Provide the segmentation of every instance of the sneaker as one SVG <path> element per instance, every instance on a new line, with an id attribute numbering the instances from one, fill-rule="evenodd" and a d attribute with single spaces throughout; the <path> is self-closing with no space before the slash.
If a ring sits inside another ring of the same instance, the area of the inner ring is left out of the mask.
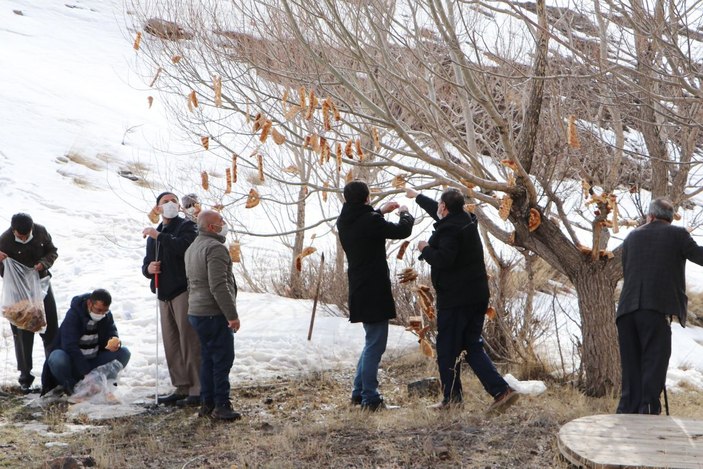
<path id="1" fill-rule="evenodd" d="M 216 406 L 210 415 L 215 419 L 228 421 L 232 421 L 241 419 L 242 415 L 239 413 L 233 410 L 231 403 Z"/>
<path id="2" fill-rule="evenodd" d="M 189 396 L 185 394 L 174 393 L 164 396 L 159 396 L 157 400 L 157 404 L 162 404 L 166 406 L 171 406 L 176 405 L 179 400 L 185 399 Z"/>
<path id="3" fill-rule="evenodd" d="M 362 404 L 362 397 L 360 396 L 352 396 L 350 402 L 352 406 L 357 406 Z"/>
<path id="4" fill-rule="evenodd" d="M 361 410 L 363 411 L 376 412 L 381 411 L 386 409 L 387 407 L 382 398 L 380 400 L 370 403 L 361 403 Z"/>
<path id="5" fill-rule="evenodd" d="M 198 395 L 190 396 L 189 394 L 189 396 L 184 399 L 183 399 L 176 401 L 176 405 L 179 407 L 199 407 L 201 404 L 200 396 Z"/>
<path id="6" fill-rule="evenodd" d="M 488 407 L 487 413 L 499 413 L 504 411 L 518 400 L 520 394 L 510 387 L 509 386 L 506 390 L 494 398 L 494 402 Z"/>
<path id="7" fill-rule="evenodd" d="M 213 402 L 205 402 L 203 403 L 202 403 L 200 408 L 198 412 L 198 417 L 204 418 L 207 417 L 211 417 L 211 415 L 215 407 Z"/>

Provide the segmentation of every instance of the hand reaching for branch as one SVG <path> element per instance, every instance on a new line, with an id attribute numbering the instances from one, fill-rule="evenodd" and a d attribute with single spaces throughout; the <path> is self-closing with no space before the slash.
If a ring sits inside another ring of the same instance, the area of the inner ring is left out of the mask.
<path id="1" fill-rule="evenodd" d="M 419 192 L 411 188 L 406 188 L 406 197 L 412 199 L 414 199 L 419 193 Z"/>
<path id="2" fill-rule="evenodd" d="M 400 207 L 400 205 L 396 202 L 389 202 L 387 203 L 382 205 L 379 211 L 383 214 L 387 214 L 392 212 Z"/>

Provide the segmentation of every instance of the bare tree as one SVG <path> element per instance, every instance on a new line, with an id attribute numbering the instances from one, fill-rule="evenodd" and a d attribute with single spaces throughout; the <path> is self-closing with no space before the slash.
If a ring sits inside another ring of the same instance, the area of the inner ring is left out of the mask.
<path id="1" fill-rule="evenodd" d="M 583 11 L 548 6 L 545 2 L 430 0 L 322 0 L 318 3 L 294 0 L 260 0 L 256 2 L 202 3 L 196 8 L 185 2 L 182 8 L 159 9 L 157 0 L 144 0 L 133 9 L 141 27 L 155 17 L 173 22 L 180 36 L 152 31 L 153 39 L 143 41 L 145 62 L 162 71 L 157 86 L 183 96 L 192 88 L 209 107 L 187 123 L 206 131 L 228 152 L 236 134 L 252 135 L 251 122 L 269 122 L 287 138 L 282 148 L 307 155 L 301 162 L 308 176 L 304 182 L 281 177 L 275 162 L 268 166 L 273 181 L 307 187 L 312 193 L 339 192 L 347 175 L 365 177 L 380 197 L 399 193 L 405 181 L 421 189 L 443 186 L 461 187 L 490 236 L 527 253 L 535 253 L 572 282 L 577 293 L 582 327 L 584 389 L 591 395 L 604 395 L 620 382 L 614 318 L 614 289 L 621 276 L 620 249 L 609 250 L 622 224 L 642 223 L 641 190 L 670 197 L 677 205 L 692 208 L 690 198 L 698 192 L 695 169 L 700 161 L 700 65 L 692 47 L 700 34 L 688 26 L 700 13 L 681 2 L 660 0 L 646 5 L 641 1 L 594 0 L 592 8 Z M 333 211 L 317 214 L 315 223 L 332 223 Z M 221 90 L 210 77 L 221 77 Z M 296 230 L 312 225 L 306 220 Z"/>

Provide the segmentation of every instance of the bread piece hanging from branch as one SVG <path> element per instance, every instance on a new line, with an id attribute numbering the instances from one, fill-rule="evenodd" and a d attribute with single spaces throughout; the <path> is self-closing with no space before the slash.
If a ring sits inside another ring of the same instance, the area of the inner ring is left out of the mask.
<path id="1" fill-rule="evenodd" d="M 231 193 L 232 185 L 232 172 L 231 168 L 226 168 L 226 185 L 225 192 L 223 193 L 227 194 Z"/>
<path id="2" fill-rule="evenodd" d="M 197 96 L 195 91 L 193 90 L 192 90 L 189 95 L 189 100 L 193 107 L 196 108 L 200 105 L 199 104 Z"/>
<path id="3" fill-rule="evenodd" d="M 330 112 L 331 114 L 330 98 L 328 97 L 323 101 L 322 108 L 323 122 L 323 126 L 325 131 L 330 131 L 331 129 Z"/>
<path id="4" fill-rule="evenodd" d="M 397 189 L 401 189 L 405 188 L 406 184 L 406 180 L 405 176 L 399 174 L 394 177 L 391 183 L 393 187 Z"/>
<path id="5" fill-rule="evenodd" d="M 363 161 L 365 156 L 362 147 L 360 138 L 357 138 L 355 145 L 356 145 L 356 152 L 359 159 L 359 161 Z"/>
<path id="6" fill-rule="evenodd" d="M 301 86 L 298 91 L 299 93 L 299 103 L 300 109 L 305 109 L 307 108 L 306 99 L 306 90 L 304 86 Z"/>
<path id="7" fill-rule="evenodd" d="M 201 136 L 201 143 L 205 150 L 209 150 L 209 136 Z"/>
<path id="8" fill-rule="evenodd" d="M 326 180 L 323 184 L 322 197 L 323 202 L 327 202 L 328 198 L 328 194 L 329 184 Z"/>
<path id="9" fill-rule="evenodd" d="M 418 276 L 417 272 L 412 268 L 408 267 L 409 268 L 406 268 L 399 274 L 397 276 L 399 280 L 399 283 L 403 284 L 406 283 L 416 280 Z"/>
<path id="10" fill-rule="evenodd" d="M 261 182 L 264 182 L 265 179 L 264 176 L 263 155 L 259 154 L 257 154 L 257 155 L 258 177 Z"/>
<path id="11" fill-rule="evenodd" d="M 302 271 L 302 259 L 316 252 L 316 248 L 315 248 L 311 246 L 304 248 L 301 253 L 296 256 L 295 261 L 295 266 L 297 271 L 300 272 Z"/>
<path id="12" fill-rule="evenodd" d="M 345 177 L 345 183 L 347 183 L 347 184 L 353 181 L 354 179 L 354 175 L 352 170 L 349 170 Z"/>
<path id="13" fill-rule="evenodd" d="M 313 118 L 315 109 L 316 109 L 318 102 L 318 101 L 315 95 L 314 90 L 311 90 L 309 94 L 309 105 L 305 118 L 305 120 L 310 120 Z"/>
<path id="14" fill-rule="evenodd" d="M 240 242 L 238 241 L 234 241 L 234 242 L 230 244 L 229 251 L 230 257 L 233 263 L 240 263 L 241 261 L 241 249 Z"/>
<path id="15" fill-rule="evenodd" d="M 148 108 L 150 109 L 152 107 L 154 99 L 152 96 L 148 96 L 147 98 L 148 104 Z"/>
<path id="16" fill-rule="evenodd" d="M 201 174 L 201 185 L 204 190 L 207 191 L 209 190 L 209 177 L 207 171 L 202 171 Z"/>
<path id="17" fill-rule="evenodd" d="M 245 206 L 245 208 L 249 209 L 257 206 L 260 202 L 260 197 L 257 191 L 253 188 L 249 190 L 249 192 Z"/>
<path id="18" fill-rule="evenodd" d="M 398 260 L 402 260 L 407 249 L 410 243 L 410 242 L 406 240 L 404 241 L 403 241 L 399 249 L 396 257 Z"/>
<path id="19" fill-rule="evenodd" d="M 512 205 L 513 201 L 509 194 L 505 194 L 502 199 L 499 209 L 499 216 L 504 222 L 508 219 Z"/>
<path id="20" fill-rule="evenodd" d="M 277 145 L 281 145 L 286 142 L 286 138 L 285 135 L 274 128 L 271 132 L 271 135 L 274 141 Z"/>
<path id="21" fill-rule="evenodd" d="M 516 162 L 512 160 L 508 159 L 503 159 L 505 160 L 501 160 L 501 164 L 505 166 L 513 171 L 517 172 L 518 170 L 518 166 Z"/>
<path id="22" fill-rule="evenodd" d="M 183 56 L 177 55 L 173 55 L 171 58 L 171 60 L 173 64 L 177 64 L 181 61 L 182 57 Z"/>
<path id="23" fill-rule="evenodd" d="M 140 49 L 140 45 L 142 36 L 142 32 L 140 31 L 136 33 L 136 36 L 133 45 L 134 50 L 137 51 Z"/>
<path id="24" fill-rule="evenodd" d="M 237 156 L 234 152 L 232 155 L 232 182 L 235 183 L 237 182 L 237 176 L 238 178 L 237 169 Z"/>
<path id="25" fill-rule="evenodd" d="M 374 145 L 374 150 L 376 151 L 380 150 L 381 146 L 380 141 L 380 137 L 378 129 L 374 126 L 372 129 L 372 134 Z"/>
<path id="26" fill-rule="evenodd" d="M 578 135 L 577 128 L 575 124 L 576 120 L 576 116 L 572 114 L 568 117 L 567 136 L 567 143 L 571 148 L 575 149 L 579 149 L 581 146 L 580 141 Z"/>
<path id="27" fill-rule="evenodd" d="M 272 127 L 272 121 L 268 119 L 266 119 L 263 124 L 262 127 L 262 131 L 260 137 L 260 141 L 261 143 L 265 143 L 271 131 Z"/>
<path id="28" fill-rule="evenodd" d="M 344 152 L 347 158 L 352 159 L 353 159 L 353 152 L 352 148 L 353 144 L 353 142 L 351 139 L 347 141 Z"/>
<path id="29" fill-rule="evenodd" d="M 540 226 L 541 222 L 541 216 L 539 211 L 535 208 L 531 208 L 529 214 L 528 224 L 528 228 L 529 232 L 533 232 Z"/>

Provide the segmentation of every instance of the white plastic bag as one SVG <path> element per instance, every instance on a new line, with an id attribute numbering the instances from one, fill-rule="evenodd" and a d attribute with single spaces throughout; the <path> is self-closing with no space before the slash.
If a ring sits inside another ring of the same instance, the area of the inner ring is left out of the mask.
<path id="1" fill-rule="evenodd" d="M 69 399 L 71 403 L 88 402 L 95 404 L 120 404 L 119 400 L 115 394 L 115 389 L 117 376 L 124 367 L 120 361 L 116 360 L 111 361 L 92 370 L 80 381 L 75 385 L 73 393 Z"/>
<path id="2" fill-rule="evenodd" d="M 2 315 L 18 328 L 34 332 L 43 332 L 47 329 L 43 302 L 44 294 L 38 272 L 34 269 L 26 266 L 8 257 L 3 261 L 4 269 L 2 296 Z"/>

